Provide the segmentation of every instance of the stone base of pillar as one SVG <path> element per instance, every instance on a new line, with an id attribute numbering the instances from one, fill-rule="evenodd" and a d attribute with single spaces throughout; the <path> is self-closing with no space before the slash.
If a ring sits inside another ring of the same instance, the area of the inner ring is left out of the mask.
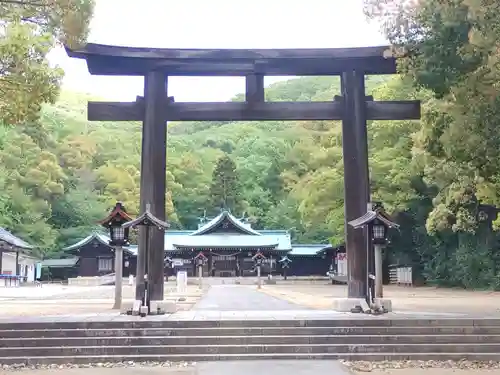
<path id="1" fill-rule="evenodd" d="M 143 305 L 140 308 L 139 314 L 142 316 L 144 316 L 148 315 L 148 307 Z"/>
<path id="2" fill-rule="evenodd" d="M 375 298 L 375 304 L 381 307 L 385 310 L 383 311 L 392 312 L 392 301 L 388 299 L 380 298 Z"/>
<path id="3" fill-rule="evenodd" d="M 141 300 L 135 300 L 132 307 L 132 315 L 136 316 L 140 315 L 141 310 L 142 302 Z"/>
<path id="4" fill-rule="evenodd" d="M 353 310 L 361 309 L 360 313 L 361 312 L 365 312 L 371 310 L 364 298 L 338 298 L 333 300 L 332 307 L 334 311 L 343 312 L 353 312 Z"/>
<path id="5" fill-rule="evenodd" d="M 357 310 L 360 312 L 369 312 L 370 308 L 365 299 L 361 298 L 338 298 L 333 300 L 332 307 L 334 311 L 343 312 L 353 312 L 353 310 Z M 388 299 L 381 298 L 381 299 L 375 298 L 375 305 L 382 307 L 385 312 L 392 312 L 392 301 Z M 361 309 L 361 311 L 358 310 Z"/>
<path id="6" fill-rule="evenodd" d="M 177 305 L 175 302 L 169 301 L 151 301 L 150 303 L 151 311 L 150 315 L 156 315 L 169 314 L 177 312 Z"/>

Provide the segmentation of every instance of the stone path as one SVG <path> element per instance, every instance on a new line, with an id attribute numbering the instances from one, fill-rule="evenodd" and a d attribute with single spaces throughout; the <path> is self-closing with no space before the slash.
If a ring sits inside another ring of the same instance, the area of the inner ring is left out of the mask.
<path id="1" fill-rule="evenodd" d="M 258 292 L 254 287 L 238 285 L 214 285 L 208 291 L 204 297 L 194 306 L 193 310 L 206 310 L 229 311 L 267 311 L 290 310 L 305 310 L 308 308 L 271 296 Z"/>
<path id="2" fill-rule="evenodd" d="M 291 375 L 318 375 L 322 374 L 337 375 L 346 375 L 350 374 L 338 361 L 322 360 L 317 361 L 311 360 L 292 360 L 286 361 L 270 360 L 268 361 L 257 361 L 203 362 L 200 363 L 196 366 L 198 375 Z"/>

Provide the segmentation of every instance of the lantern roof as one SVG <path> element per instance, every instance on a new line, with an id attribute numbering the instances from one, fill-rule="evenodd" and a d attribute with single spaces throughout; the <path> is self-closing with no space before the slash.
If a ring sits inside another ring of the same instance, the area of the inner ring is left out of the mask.
<path id="1" fill-rule="evenodd" d="M 149 225 L 158 227 L 160 229 L 164 230 L 170 227 L 170 224 L 166 222 L 161 220 L 152 214 L 150 210 L 150 205 L 148 204 L 145 211 L 140 216 L 133 220 L 128 221 L 121 226 L 124 228 L 131 228 L 142 225 Z"/>
<path id="2" fill-rule="evenodd" d="M 291 264 L 292 260 L 286 256 L 286 255 L 282 257 L 279 261 L 280 263 L 283 262 L 290 262 Z"/>
<path id="3" fill-rule="evenodd" d="M 122 203 L 121 202 L 117 202 L 115 206 L 108 216 L 104 219 L 98 222 L 103 226 L 106 227 L 113 221 L 117 219 L 119 220 L 117 221 L 131 221 L 133 218 L 129 215 L 127 213 Z"/>
<path id="4" fill-rule="evenodd" d="M 263 252 L 258 251 L 252 258 L 252 260 L 261 259 L 266 259 L 266 257 L 261 253 Z"/>
<path id="5" fill-rule="evenodd" d="M 394 228 L 398 229 L 399 225 L 391 220 L 388 214 L 381 208 L 376 208 L 378 209 L 368 211 L 362 216 L 347 223 L 356 229 L 362 227 L 371 223 L 375 221 L 375 220 L 379 220 L 389 228 Z"/>
<path id="6" fill-rule="evenodd" d="M 204 260 L 209 259 L 203 254 L 204 253 L 200 251 L 194 258 L 195 260 L 200 258 Z"/>

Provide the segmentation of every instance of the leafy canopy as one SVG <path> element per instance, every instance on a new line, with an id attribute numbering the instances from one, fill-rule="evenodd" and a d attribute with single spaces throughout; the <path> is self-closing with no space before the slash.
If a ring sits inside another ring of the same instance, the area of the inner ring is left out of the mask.
<path id="1" fill-rule="evenodd" d="M 0 0 L 0 79 L 0 122 L 14 125 L 37 120 L 43 103 L 54 103 L 58 95 L 63 72 L 60 68 L 51 66 L 46 55 L 57 45 L 65 44 L 73 48 L 84 43 L 88 33 L 88 26 L 94 6 L 94 0 Z"/>

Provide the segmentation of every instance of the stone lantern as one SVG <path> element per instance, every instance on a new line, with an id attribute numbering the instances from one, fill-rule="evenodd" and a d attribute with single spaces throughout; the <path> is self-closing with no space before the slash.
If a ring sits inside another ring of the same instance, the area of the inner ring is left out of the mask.
<path id="1" fill-rule="evenodd" d="M 145 236 L 147 240 L 144 249 L 139 246 L 137 258 L 136 289 L 140 292 L 135 294 L 141 296 L 140 300 L 136 300 L 132 309 L 132 314 L 136 315 L 145 316 L 151 314 L 162 314 L 163 312 L 159 306 L 151 307 L 151 302 L 147 279 L 148 270 L 150 239 L 149 233 L 151 228 L 157 227 L 160 230 L 164 231 L 170 226 L 168 223 L 161 220 L 156 217 L 151 213 L 149 204 L 147 204 L 145 212 L 135 219 L 127 222 L 122 225 L 123 229 L 133 228 L 138 226 L 142 226 L 146 228 L 146 232 Z M 156 283 L 164 282 L 163 274 L 159 275 L 156 275 L 153 281 Z"/>
<path id="2" fill-rule="evenodd" d="M 287 272 L 290 266 L 290 264 L 293 261 L 286 256 L 284 256 L 279 262 L 281 265 L 283 272 L 284 281 L 285 280 L 287 280 Z"/>
<path id="3" fill-rule="evenodd" d="M 99 224 L 109 230 L 110 238 L 109 245 L 113 247 L 115 254 L 115 299 L 113 309 L 121 309 L 122 301 L 123 264 L 123 247 L 129 244 L 129 229 L 121 226 L 126 222 L 132 220 L 132 216 L 128 215 L 124 207 L 121 202 L 117 202 L 115 206 L 106 218 L 100 221 Z"/>
<path id="4" fill-rule="evenodd" d="M 382 276 L 382 249 L 387 245 L 388 241 L 387 235 L 390 228 L 394 228 L 399 229 L 399 225 L 391 220 L 381 204 L 372 204 L 366 214 L 347 223 L 356 229 L 360 228 L 367 227 L 374 247 L 375 271 L 375 275 L 372 275 L 367 272 L 367 276 L 368 292 L 366 297 L 369 305 L 373 305 L 374 303 L 385 310 L 391 310 L 390 301 L 386 301 L 382 300 L 383 296 Z M 367 270 L 371 269 L 367 266 Z"/>

